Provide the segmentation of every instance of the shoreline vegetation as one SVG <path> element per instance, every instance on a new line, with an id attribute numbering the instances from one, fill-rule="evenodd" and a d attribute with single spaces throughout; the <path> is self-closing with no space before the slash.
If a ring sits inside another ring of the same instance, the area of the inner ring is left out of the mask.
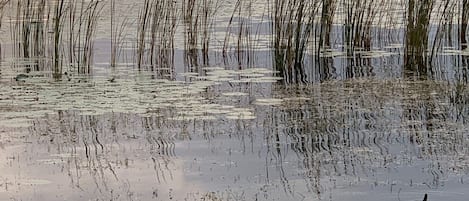
<path id="1" fill-rule="evenodd" d="M 10 35 L 14 57 L 26 59 L 43 58 L 35 64 L 26 68 L 30 70 L 51 70 L 55 79 L 61 79 L 64 72 L 83 74 L 90 74 L 94 63 L 96 31 L 104 26 L 109 26 L 109 66 L 114 67 L 124 59 L 139 69 L 157 71 L 160 77 L 174 77 L 175 46 L 176 41 L 183 40 L 183 58 L 187 72 L 200 72 L 200 67 L 211 66 L 214 52 L 226 62 L 234 57 L 240 68 L 256 67 L 257 49 L 263 49 L 269 52 L 272 66 L 287 83 L 307 83 L 312 81 L 311 72 L 320 72 L 320 77 L 327 76 L 330 67 L 336 57 L 345 58 L 345 62 L 352 66 L 356 63 L 370 63 L 371 59 L 390 52 L 382 52 L 384 47 L 394 46 L 403 48 L 403 70 L 410 75 L 431 75 L 433 65 L 438 64 L 438 58 L 444 47 L 453 47 L 461 51 L 467 49 L 467 33 L 469 18 L 469 1 L 405 0 L 361 0 L 355 1 L 333 0 L 313 0 L 309 1 L 289 0 L 266 0 L 264 4 L 257 0 L 238 0 L 230 7 L 231 12 L 224 26 L 216 25 L 221 15 L 219 11 L 227 2 L 220 0 L 143 0 L 134 4 L 139 13 L 134 17 L 120 15 L 119 0 L 96 1 L 60 0 L 56 1 L 36 0 L 1 0 L 0 11 L 6 8 L 11 10 L 6 15 L 2 11 L 3 23 L 9 22 Z M 255 5 L 264 5 L 261 14 L 253 14 Z M 259 44 L 260 38 L 265 36 L 269 35 L 268 44 Z M 102 24 L 102 18 L 110 18 L 110 23 Z M 131 54 L 122 52 L 130 47 L 134 50 Z M 184 33 L 182 39 L 177 36 L 180 31 Z M 216 29 L 225 29 L 220 35 Z M 129 37 L 129 33 L 135 33 L 136 37 Z"/>

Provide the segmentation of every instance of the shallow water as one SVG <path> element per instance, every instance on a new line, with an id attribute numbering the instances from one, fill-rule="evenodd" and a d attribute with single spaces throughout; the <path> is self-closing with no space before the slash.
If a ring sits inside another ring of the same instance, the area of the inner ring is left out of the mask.
<path id="1" fill-rule="evenodd" d="M 205 55 L 185 49 L 184 27 L 180 23 L 174 41 L 174 54 L 170 65 L 153 69 L 150 64 L 137 69 L 135 60 L 138 5 L 134 1 L 121 0 L 117 9 L 118 20 L 130 19 L 116 67 L 110 68 L 110 33 L 108 7 L 104 8 L 96 32 L 91 70 L 89 74 L 76 73 L 75 63 L 64 63 L 64 75 L 59 79 L 53 78 L 51 56 L 25 58 L 17 54 L 18 48 L 12 38 L 15 8 L 11 5 L 5 10 L 0 39 L 0 200 L 202 200 L 206 201 L 251 200 L 322 200 L 345 201 L 378 200 L 421 201 L 426 193 L 430 200 L 466 201 L 469 176 L 469 124 L 467 70 L 469 52 L 454 41 L 443 41 L 442 47 L 424 73 L 405 67 L 402 23 L 388 30 L 373 25 L 373 45 L 370 51 L 359 49 L 348 53 L 342 37 L 344 14 L 340 7 L 333 27 L 334 45 L 322 49 L 308 48 L 305 52 L 304 67 L 305 83 L 285 83 L 285 78 L 276 69 L 266 3 L 262 1 L 250 1 L 253 5 L 235 16 L 231 27 L 227 28 L 235 3 L 230 1 L 220 6 L 212 28 L 209 52 Z M 222 48 L 227 32 L 231 34 L 227 55 L 223 55 Z M 237 38 L 238 31 L 247 29 L 249 34 Z M 404 8 L 396 8 L 395 15 L 401 16 Z M 432 27 L 430 37 L 434 37 L 436 27 Z M 16 81 L 20 73 L 28 76 Z M 311 42 L 312 47 L 319 40 L 315 38 Z"/>
<path id="2" fill-rule="evenodd" d="M 156 93 L 150 91 L 183 85 L 189 91 L 190 84 L 157 82 L 139 74 L 140 80 L 129 78 L 116 80 L 116 87 L 123 89 L 120 100 L 101 107 L 93 104 L 104 104 L 106 98 L 92 95 L 106 90 L 112 98 L 112 86 L 90 88 L 85 92 L 96 99 L 85 103 L 78 100 L 70 106 L 45 95 L 51 95 L 54 90 L 63 91 L 61 99 L 74 98 L 73 93 L 61 90 L 60 85 L 69 86 L 70 91 L 76 90 L 69 82 L 57 83 L 51 89 L 35 90 L 37 99 L 12 95 L 2 98 L 2 134 L 1 199 L 40 200 L 199 200 L 203 199 L 248 200 L 420 200 L 426 192 L 432 200 L 465 200 L 469 166 L 467 112 L 466 105 L 467 87 L 431 80 L 374 79 L 370 78 L 327 82 L 301 87 L 264 83 L 220 81 L 179 100 L 177 92 L 167 97 L 176 97 L 169 106 L 159 102 L 159 96 L 143 100 L 140 96 Z M 2 87 L 2 94 L 12 93 L 19 88 L 36 87 L 46 85 L 28 80 Z M 94 84 L 112 85 L 104 81 L 91 80 Z M 134 89 L 131 95 L 119 83 Z M 134 106 L 126 111 L 125 103 Z M 202 113 L 197 113 L 200 107 L 205 107 Z M 74 93 L 83 93 L 80 87 Z M 88 106 L 96 109 L 90 112 Z M 46 104 L 41 101 L 52 101 Z"/>

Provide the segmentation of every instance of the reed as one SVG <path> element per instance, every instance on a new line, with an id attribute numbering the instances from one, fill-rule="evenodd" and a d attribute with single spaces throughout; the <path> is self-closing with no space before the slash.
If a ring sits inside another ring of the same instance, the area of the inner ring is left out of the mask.
<path id="1" fill-rule="evenodd" d="M 405 44 L 404 59 L 407 70 L 413 71 L 428 67 L 443 45 L 451 45 L 456 33 L 452 28 L 458 26 L 457 37 L 464 50 L 467 40 L 466 35 L 469 18 L 469 0 L 450 0 L 446 1 L 428 0 L 423 1 L 413 0 L 394 1 L 390 0 L 313 0 L 309 1 L 291 0 L 268 0 L 262 17 L 267 16 L 272 39 L 269 48 L 275 70 L 279 70 L 285 81 L 295 83 L 308 82 L 311 73 L 317 71 L 328 72 L 320 66 L 334 66 L 334 58 L 323 59 L 324 54 L 331 50 L 344 50 L 348 57 L 355 57 L 358 49 L 368 51 L 392 42 Z M 14 51 L 18 55 L 25 58 L 49 58 L 55 77 L 60 78 L 63 64 L 71 64 L 73 70 L 83 74 L 91 73 L 94 51 L 94 40 L 101 12 L 104 6 L 103 1 L 65 0 L 52 1 L 40 0 L 20 0 L 14 1 L 0 0 L 1 9 L 10 2 L 16 6 L 16 21 L 12 21 L 11 36 L 15 42 Z M 133 58 L 139 69 L 146 67 L 165 75 L 170 75 L 174 66 L 174 45 L 179 23 L 184 31 L 184 60 L 190 71 L 195 71 L 199 65 L 207 66 L 211 64 L 210 59 L 216 58 L 217 54 L 210 55 L 215 31 L 214 26 L 215 19 L 220 16 L 217 12 L 221 5 L 222 0 L 183 0 L 179 1 L 161 0 L 144 0 L 137 18 L 136 41 L 132 41 L 132 46 L 136 47 Z M 259 37 L 253 25 L 253 13 L 257 10 L 254 6 L 257 0 L 236 0 L 233 5 L 224 37 L 221 41 L 222 46 L 221 51 L 224 62 L 230 52 L 240 68 L 244 66 L 253 66 L 257 53 L 254 46 Z M 116 11 L 118 4 L 116 0 L 109 0 L 111 24 L 111 35 L 110 66 L 115 67 L 120 55 L 120 47 L 130 26 L 127 19 L 119 21 Z M 352 73 L 355 64 L 368 65 L 371 60 L 363 61 L 344 62 Z M 403 14 L 396 14 L 393 10 L 398 10 Z M 458 23 L 453 22 L 457 17 Z"/>
<path id="2" fill-rule="evenodd" d="M 185 28 L 184 37 L 185 60 L 189 66 L 197 68 L 198 66 L 198 55 L 200 50 L 202 54 L 202 62 L 205 66 L 209 64 L 208 58 L 209 59 L 208 55 L 212 31 L 215 16 L 217 10 L 221 4 L 221 0 L 182 0 L 182 17 L 184 28 Z"/>
<path id="3" fill-rule="evenodd" d="M 264 14 L 261 17 L 261 21 L 254 22 L 253 16 L 254 10 L 253 5 L 257 0 L 237 0 L 234 7 L 227 25 L 222 47 L 221 49 L 224 62 L 226 66 L 233 67 L 240 69 L 247 67 L 248 68 L 255 65 L 255 46 L 260 46 L 255 42 L 261 40 L 259 33 L 263 27 Z M 228 64 L 228 55 L 235 57 L 236 65 L 232 66 Z M 269 9 L 269 6 L 264 7 L 264 12 L 266 12 L 265 9 Z"/>
<path id="4" fill-rule="evenodd" d="M 9 0 L 0 0 L 0 28 L 1 28 L 3 16 L 4 15 L 3 12 L 4 7 L 9 3 Z"/>
<path id="5" fill-rule="evenodd" d="M 94 43 L 94 37 L 100 12 L 103 8 L 103 4 L 98 0 L 93 0 L 82 6 L 85 6 L 85 13 L 80 17 L 84 18 L 84 35 L 83 50 L 81 62 L 82 63 L 82 67 L 80 72 L 88 74 L 91 73 L 91 66 L 93 57 Z"/>
<path id="6" fill-rule="evenodd" d="M 38 62 L 45 57 L 51 65 L 41 64 L 42 67 L 35 65 L 35 70 L 39 70 L 43 67 L 51 68 L 54 79 L 61 79 L 63 72 L 63 65 L 67 63 L 73 64 L 77 63 L 78 65 L 72 65 L 79 73 L 89 73 L 92 59 L 93 39 L 102 5 L 101 1 L 93 0 L 89 2 L 73 0 L 69 1 L 61 0 L 53 2 L 45 0 L 18 0 L 16 3 L 16 19 L 11 32 L 12 39 L 17 45 L 13 50 L 17 56 L 24 58 L 32 58 Z"/>
<path id="7" fill-rule="evenodd" d="M 142 9 L 140 10 L 138 18 L 137 42 L 137 51 L 136 49 L 137 65 L 138 69 L 141 69 L 143 62 L 146 45 L 146 36 L 149 23 L 149 19 L 151 15 L 150 16 L 152 7 L 153 8 L 151 5 L 151 0 L 145 0 L 143 4 L 144 5 Z"/>
<path id="8" fill-rule="evenodd" d="M 77 63 L 76 58 L 77 60 L 76 52 L 76 48 L 77 48 L 76 44 L 77 34 L 77 27 L 76 25 L 79 20 L 79 16 L 77 16 L 77 10 L 79 7 L 79 0 L 70 0 L 68 6 L 69 4 L 69 10 L 70 10 L 68 18 L 68 57 L 70 64 L 72 64 Z"/>
<path id="9" fill-rule="evenodd" d="M 232 29 L 232 26 L 235 19 L 235 17 L 238 13 L 238 18 L 240 17 L 242 6 L 241 6 L 243 1 L 241 0 L 237 0 L 233 9 L 233 11 L 227 25 L 222 49 L 223 57 L 226 57 L 227 55 L 227 51 L 229 47 Z"/>
<path id="10" fill-rule="evenodd" d="M 342 1 L 342 7 L 345 11 L 344 28 L 343 26 L 344 32 L 343 36 L 344 38 L 344 45 L 347 46 L 347 52 L 350 56 L 354 52 L 355 46 L 365 50 L 371 50 L 373 37 L 372 32 L 373 24 L 377 19 L 378 14 L 380 14 L 381 10 L 380 8 L 391 3 L 387 0 L 361 0 L 359 1 Z"/>
<path id="11" fill-rule="evenodd" d="M 60 24 L 61 30 L 68 29 L 60 32 L 57 39 L 62 47 L 61 51 L 62 63 L 67 63 L 72 68 L 67 71 L 74 71 L 81 74 L 87 74 L 91 72 L 91 67 L 93 59 L 93 51 L 94 37 L 99 17 L 104 5 L 102 1 L 95 0 L 87 1 L 72 0 L 64 3 L 64 8 L 66 9 L 62 15 L 62 23 Z"/>
<path id="12" fill-rule="evenodd" d="M 285 82 L 304 82 L 306 78 L 303 65 L 303 60 L 306 49 L 315 28 L 316 28 L 315 21 L 320 12 L 321 1 L 317 0 L 305 2 L 304 1 L 288 0 L 275 0 L 272 5 L 272 27 L 274 59 L 275 68 L 285 77 Z M 333 17 L 329 15 L 323 14 L 321 18 L 321 32 L 321 41 L 329 41 L 330 28 L 332 25 Z M 333 10 L 333 6 L 328 4 L 333 1 L 323 2 L 323 9 L 325 3 L 328 10 Z M 323 30 L 326 26 L 328 30 Z"/>
<path id="13" fill-rule="evenodd" d="M 117 37 L 114 35 L 119 31 L 115 30 L 115 15 L 116 9 L 115 0 L 111 0 L 110 3 L 110 9 L 111 11 L 110 16 L 111 36 L 111 52 L 110 65 L 111 67 L 115 67 L 117 58 L 116 59 L 117 53 Z"/>
<path id="14" fill-rule="evenodd" d="M 125 34 L 127 30 L 127 25 L 129 22 L 129 18 L 125 16 L 123 18 L 119 18 L 119 16 L 116 16 L 116 5 L 115 0 L 111 0 L 110 5 L 110 23 L 111 29 L 110 38 L 111 42 L 110 65 L 112 67 L 116 67 L 116 65 L 117 61 L 121 54 L 121 48 L 120 48 L 123 44 L 125 40 Z"/>
<path id="15" fill-rule="evenodd" d="M 203 63 L 208 66 L 208 55 L 210 43 L 212 28 L 213 28 L 214 18 L 216 14 L 216 10 L 219 8 L 220 2 L 221 1 L 215 0 L 202 0 L 200 8 L 200 15 L 202 16 L 200 25 L 201 27 L 201 46 L 202 55 L 204 56 Z"/>
<path id="16" fill-rule="evenodd" d="M 64 16 L 66 7 L 65 6 L 65 0 L 59 0 L 54 6 L 53 11 L 54 9 L 53 26 L 53 32 L 54 36 L 53 43 L 54 51 L 52 59 L 53 59 L 53 77 L 57 79 L 60 79 L 62 75 L 62 53 L 61 49 L 62 43 L 61 39 L 63 27 Z"/>
<path id="17" fill-rule="evenodd" d="M 334 15 L 336 10 L 337 1 L 335 0 L 323 0 L 322 3 L 321 17 L 320 24 L 320 36 L 319 43 L 320 45 L 319 50 L 320 50 L 321 46 L 326 47 L 330 47 L 331 45 L 331 35 L 332 27 L 334 19 Z M 318 51 L 318 55 L 319 53 L 320 51 Z"/>
<path id="18" fill-rule="evenodd" d="M 0 0 L 0 31 L 2 27 L 3 15 L 4 17 L 3 11 L 4 7 L 8 4 L 9 0 Z M 2 51 L 1 42 L 0 45 L 0 60 L 2 60 Z"/>
<path id="19" fill-rule="evenodd" d="M 406 33 L 405 54 L 404 58 L 405 62 L 405 69 L 410 72 L 415 73 L 419 75 L 425 75 L 427 71 L 428 60 L 427 51 L 429 35 L 430 19 L 432 11 L 434 5 L 434 1 L 432 0 L 419 1 L 415 0 L 408 0 L 407 11 L 407 22 Z"/>
<path id="20" fill-rule="evenodd" d="M 11 39 L 15 45 L 13 49 L 13 54 L 18 57 L 28 58 L 26 59 L 34 58 L 36 59 L 46 57 L 48 26 L 47 24 L 48 20 L 48 12 L 46 9 L 47 5 L 45 0 L 21 0 L 16 2 L 16 14 L 14 22 L 10 23 L 11 31 Z M 27 65 L 25 69 L 30 70 L 33 68 L 37 71 L 40 67 L 37 65 Z"/>
<path id="21" fill-rule="evenodd" d="M 174 46 L 174 39 L 176 31 L 177 21 L 177 17 L 179 14 L 177 10 L 177 6 L 175 2 L 170 0 L 165 0 L 161 1 L 154 1 L 153 4 L 154 9 L 153 10 L 151 24 L 150 55 L 150 63 L 152 70 L 154 70 L 159 67 L 167 70 L 159 70 L 161 77 L 164 73 L 169 74 L 171 73 L 168 70 L 173 68 Z"/>
<path id="22" fill-rule="evenodd" d="M 438 3 L 435 9 L 437 14 L 434 14 L 433 17 L 438 19 L 438 22 L 436 26 L 436 32 L 431 45 L 430 62 L 431 63 L 436 54 L 441 48 L 443 42 L 446 38 L 446 45 L 451 45 L 452 37 L 452 29 L 453 23 L 454 13 L 457 3 L 450 0 L 442 3 Z"/>
<path id="23" fill-rule="evenodd" d="M 464 49 L 467 48 L 467 36 L 466 36 L 469 20 L 469 0 L 462 0 L 462 7 L 461 16 L 460 35 L 460 40 L 461 44 L 463 44 Z"/>
<path id="24" fill-rule="evenodd" d="M 174 38 L 176 33 L 177 21 L 179 13 L 176 2 L 169 0 L 150 0 L 145 2 L 145 7 L 140 11 L 139 20 L 137 46 L 137 65 L 140 70 L 144 66 L 150 67 L 150 70 L 159 72 L 161 76 L 166 76 L 172 74 L 174 55 Z"/>

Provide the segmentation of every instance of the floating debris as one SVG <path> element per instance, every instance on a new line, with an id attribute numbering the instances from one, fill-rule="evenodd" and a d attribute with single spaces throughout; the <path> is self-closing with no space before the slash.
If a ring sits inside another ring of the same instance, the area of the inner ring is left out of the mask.
<path id="1" fill-rule="evenodd" d="M 26 180 L 19 180 L 18 183 L 20 185 L 47 185 L 52 183 L 52 182 L 48 180 L 36 179 L 28 179 Z"/>
<path id="2" fill-rule="evenodd" d="M 238 92 L 225 92 L 227 93 L 222 93 L 223 96 L 246 96 L 250 95 L 248 93 Z"/>
<path id="3" fill-rule="evenodd" d="M 284 102 L 283 101 L 282 99 L 269 98 L 271 99 L 256 99 L 254 103 L 256 105 L 267 106 L 271 106 L 280 105 Z"/>

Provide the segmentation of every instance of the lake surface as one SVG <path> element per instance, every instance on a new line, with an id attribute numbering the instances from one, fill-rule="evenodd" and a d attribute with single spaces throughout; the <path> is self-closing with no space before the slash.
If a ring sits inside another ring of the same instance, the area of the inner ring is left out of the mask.
<path id="1" fill-rule="evenodd" d="M 0 200 L 189 200 L 199 201 L 284 200 L 313 201 L 317 200 L 348 201 L 376 200 L 421 201 L 426 193 L 429 200 L 466 201 L 469 184 L 469 124 L 468 51 L 452 40 L 445 40 L 426 70 L 421 71 L 406 67 L 403 40 L 403 25 L 384 29 L 377 24 L 374 28 L 373 46 L 368 50 L 358 48 L 351 53 L 342 43 L 344 13 L 338 12 L 332 33 L 335 37 L 331 48 L 315 49 L 316 39 L 312 39 L 305 53 L 301 83 L 287 82 L 291 78 L 282 74 L 276 63 L 272 42 L 271 22 L 267 16 L 268 4 L 262 1 L 245 1 L 246 9 L 233 14 L 236 2 L 224 2 L 214 7 L 218 9 L 211 28 L 210 49 L 205 55 L 198 45 L 195 52 L 189 48 L 183 20 L 179 20 L 170 53 L 162 51 L 156 66 L 151 62 L 137 68 L 136 45 L 140 4 L 133 1 L 117 1 L 118 24 L 127 17 L 124 41 L 119 43 L 120 53 L 115 65 L 111 64 L 111 35 L 109 2 L 104 2 L 94 37 L 90 72 L 84 73 L 76 69 L 81 65 L 63 58 L 61 78 L 54 76 L 51 40 L 44 45 L 46 52 L 34 51 L 26 58 L 22 39 L 16 42 L 15 5 L 9 3 L 4 11 L 1 30 L 0 75 Z M 437 27 L 433 22 L 429 37 L 436 37 Z M 396 8 L 394 15 L 399 16 L 405 11 Z M 69 44 L 63 41 L 64 58 Z M 229 44 L 227 53 L 223 51 L 225 42 Z M 77 47 L 79 54 L 85 51 L 83 47 Z"/>

